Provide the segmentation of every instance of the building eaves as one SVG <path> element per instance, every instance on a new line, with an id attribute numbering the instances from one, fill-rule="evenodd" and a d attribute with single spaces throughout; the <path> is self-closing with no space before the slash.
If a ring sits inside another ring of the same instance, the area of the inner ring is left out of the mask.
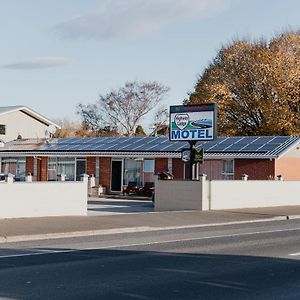
<path id="1" fill-rule="evenodd" d="M 6 107 L 0 107 L 0 115 L 2 115 L 13 112 L 18 111 L 24 112 L 26 114 L 48 125 L 52 125 L 59 129 L 61 129 L 61 127 L 59 125 L 40 114 L 29 108 L 25 106 L 8 106 Z"/>

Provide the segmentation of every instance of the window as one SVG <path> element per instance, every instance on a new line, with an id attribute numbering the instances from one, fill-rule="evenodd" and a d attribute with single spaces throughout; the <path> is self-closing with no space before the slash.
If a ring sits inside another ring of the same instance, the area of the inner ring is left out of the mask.
<path id="1" fill-rule="evenodd" d="M 61 174 L 65 174 L 66 176 L 66 181 L 74 181 L 75 179 L 75 158 L 61 157 L 55 158 L 57 157 L 49 157 L 48 160 L 48 180 L 51 181 L 56 181 Z"/>
<path id="2" fill-rule="evenodd" d="M 153 159 L 145 159 L 144 162 L 143 178 L 144 184 L 144 186 L 146 182 L 154 182 L 155 180 L 154 176 L 155 166 L 155 160 Z"/>
<path id="3" fill-rule="evenodd" d="M 131 159 L 126 158 L 125 160 L 124 158 L 124 168 L 123 183 L 124 185 L 128 185 L 129 182 L 136 182 L 137 187 L 142 185 L 142 173 L 141 175 L 142 169 L 142 161 L 137 159 Z"/>
<path id="4" fill-rule="evenodd" d="M 222 175 L 223 179 L 228 180 L 233 180 L 234 178 L 234 173 L 233 160 L 223 160 L 222 171 Z"/>
<path id="5" fill-rule="evenodd" d="M 25 181 L 25 166 L 26 162 L 25 158 L 19 157 L 21 158 L 2 158 L 1 165 L 1 172 L 6 174 L 10 173 L 14 175 L 15 175 L 15 180 L 18 181 Z"/>
<path id="6" fill-rule="evenodd" d="M 154 172 L 154 166 L 155 164 L 153 159 L 145 159 L 144 162 L 144 172 Z"/>
<path id="7" fill-rule="evenodd" d="M 5 135 L 6 133 L 6 126 L 1 124 L 0 125 L 0 135 Z"/>
<path id="8" fill-rule="evenodd" d="M 57 179 L 57 159 L 52 157 L 49 157 L 48 160 L 48 181 L 56 181 Z"/>

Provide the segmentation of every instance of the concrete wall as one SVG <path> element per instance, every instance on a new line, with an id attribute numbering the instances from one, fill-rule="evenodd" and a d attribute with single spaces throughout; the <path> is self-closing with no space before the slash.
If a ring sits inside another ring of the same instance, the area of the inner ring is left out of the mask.
<path id="1" fill-rule="evenodd" d="M 45 132 L 48 126 L 45 124 L 35 119 L 20 111 L 14 111 L 0 116 L 0 124 L 6 125 L 6 135 L 0 135 L 0 139 L 1 139 L 5 142 L 11 141 L 18 138 L 16 137 L 20 134 L 24 138 L 45 138 Z"/>
<path id="2" fill-rule="evenodd" d="M 300 181 L 276 181 L 272 180 L 260 181 L 252 181 L 210 181 L 210 205 L 211 209 L 222 209 L 245 208 L 266 207 L 270 207 L 292 205 L 300 205 L 299 197 L 300 191 Z"/>
<path id="3" fill-rule="evenodd" d="M 282 175 L 285 181 L 286 180 L 300 180 L 300 159 L 296 157 L 281 157 L 275 161 L 275 171 L 276 175 Z"/>
<path id="4" fill-rule="evenodd" d="M 155 211 L 174 210 L 204 210 L 208 209 L 208 205 L 202 202 L 202 192 L 206 193 L 205 192 L 205 188 L 200 181 L 190 181 L 168 180 L 155 180 Z"/>
<path id="5" fill-rule="evenodd" d="M 0 183 L 0 219 L 7 218 L 35 217 L 58 216 L 83 216 L 87 214 L 87 182 L 40 182 L 24 183 L 16 182 L 14 183 Z"/>
<path id="6" fill-rule="evenodd" d="M 201 181 L 195 181 L 159 180 L 155 182 L 155 211 L 170 210 L 210 210 L 247 208 L 285 206 L 292 205 L 300 205 L 299 197 L 300 191 L 300 181 L 287 181 L 265 180 L 266 181 L 252 180 L 245 181 L 239 180 L 217 180 L 209 181 L 202 178 Z"/>

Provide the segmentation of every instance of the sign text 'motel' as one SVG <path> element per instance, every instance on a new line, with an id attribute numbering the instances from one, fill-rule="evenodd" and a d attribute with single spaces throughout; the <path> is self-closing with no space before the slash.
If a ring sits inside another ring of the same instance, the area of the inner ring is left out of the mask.
<path id="1" fill-rule="evenodd" d="M 213 138 L 213 137 L 209 131 L 208 129 L 190 129 L 188 130 L 172 130 L 172 133 L 171 140 L 212 140 Z"/>
<path id="2" fill-rule="evenodd" d="M 216 135 L 216 109 L 215 104 L 201 104 L 197 105 L 170 106 L 170 135 L 169 137 L 171 141 L 206 141 L 215 139 Z"/>

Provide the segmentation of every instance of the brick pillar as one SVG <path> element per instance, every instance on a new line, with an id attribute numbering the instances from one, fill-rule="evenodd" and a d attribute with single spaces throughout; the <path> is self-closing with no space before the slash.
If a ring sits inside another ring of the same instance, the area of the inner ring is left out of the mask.
<path id="1" fill-rule="evenodd" d="M 26 176 L 28 173 L 32 173 L 30 174 L 34 175 L 34 157 L 26 157 L 25 172 Z"/>
<path id="2" fill-rule="evenodd" d="M 38 177 L 40 180 L 41 181 L 46 181 L 48 180 L 48 176 L 47 172 L 48 168 L 48 157 L 42 157 L 39 159 L 40 163 L 40 168 L 38 168 L 40 172 L 40 175 L 39 173 Z"/>
<path id="3" fill-rule="evenodd" d="M 96 157 L 87 157 L 87 169 L 86 167 L 87 173 L 88 175 L 92 175 L 92 174 L 96 175 Z"/>
<path id="4" fill-rule="evenodd" d="M 155 158 L 155 174 L 162 172 L 164 172 L 168 171 L 168 158 Z"/>
<path id="5" fill-rule="evenodd" d="M 106 188 L 106 193 L 110 192 L 110 185 L 111 167 L 111 158 L 109 157 L 100 157 L 100 165 L 99 184 L 100 184 Z"/>
<path id="6" fill-rule="evenodd" d="M 184 163 L 181 158 L 173 158 L 172 161 L 172 165 L 173 165 L 172 169 L 173 171 L 174 179 L 184 179 Z"/>

